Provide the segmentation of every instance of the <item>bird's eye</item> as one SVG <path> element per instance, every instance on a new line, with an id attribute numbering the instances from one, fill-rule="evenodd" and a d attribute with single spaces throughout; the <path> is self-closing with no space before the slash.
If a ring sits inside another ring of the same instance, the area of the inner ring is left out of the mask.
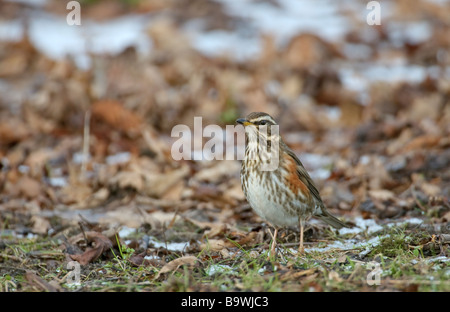
<path id="1" fill-rule="evenodd" d="M 261 122 L 260 120 L 258 124 L 261 125 L 267 125 L 268 122 L 265 120 L 261 120 Z"/>

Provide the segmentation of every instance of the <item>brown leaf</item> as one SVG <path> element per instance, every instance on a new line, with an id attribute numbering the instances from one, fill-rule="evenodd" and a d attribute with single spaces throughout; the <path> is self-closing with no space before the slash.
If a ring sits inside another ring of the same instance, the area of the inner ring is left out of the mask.
<path id="1" fill-rule="evenodd" d="M 142 191 L 146 194 L 150 196 L 159 198 L 160 197 L 167 192 L 182 179 L 189 174 L 189 166 L 183 166 L 179 168 L 168 172 L 158 174 L 158 173 L 146 171 L 142 172 L 143 182 L 144 183 Z"/>
<path id="2" fill-rule="evenodd" d="M 70 185 L 63 187 L 60 194 L 60 201 L 66 204 L 71 204 L 75 203 L 79 209 L 90 207 L 88 201 L 91 197 L 92 193 L 92 188 L 88 185 L 75 182 L 73 184 L 71 180 Z"/>
<path id="3" fill-rule="evenodd" d="M 33 223 L 33 227 L 32 229 L 34 233 L 42 234 L 46 235 L 51 226 L 49 221 L 47 219 L 40 216 L 35 215 L 31 217 L 31 222 Z"/>
<path id="4" fill-rule="evenodd" d="M 383 201 L 393 199 L 395 196 L 396 195 L 392 192 L 388 190 L 384 190 L 383 189 L 379 190 L 371 190 L 369 191 L 369 195 L 374 199 Z"/>
<path id="5" fill-rule="evenodd" d="M 2 56 L 2 60 L 0 60 L 0 77 L 13 76 L 22 74 L 25 70 L 27 66 L 27 60 L 25 56 L 25 53 L 10 53 L 12 54 L 6 57 Z"/>
<path id="6" fill-rule="evenodd" d="M 256 241 L 258 238 L 258 233 L 254 231 L 252 231 L 246 235 L 242 235 L 242 233 L 230 233 L 231 235 L 235 234 L 235 235 L 240 238 L 237 241 L 238 244 L 242 246 L 244 245 L 251 244 L 255 244 L 258 242 Z"/>
<path id="7" fill-rule="evenodd" d="M 122 106 L 122 104 L 116 101 L 110 100 L 102 100 L 94 103 L 92 109 L 92 114 L 93 120 L 98 119 L 103 121 L 115 129 L 117 129 L 134 136 L 140 133 L 140 128 L 142 124 L 142 120 L 138 115 Z"/>
<path id="8" fill-rule="evenodd" d="M 152 265 L 155 266 L 159 264 L 160 260 L 158 259 L 145 259 L 145 257 L 146 253 L 144 251 L 143 253 L 131 256 L 128 261 L 134 266 L 138 267 L 139 266 L 148 266 Z"/>
<path id="9" fill-rule="evenodd" d="M 426 118 L 430 118 L 431 120 L 435 120 L 439 117 L 442 100 L 440 94 L 436 93 L 431 93 L 424 96 L 419 96 L 414 98 L 410 104 L 410 106 L 407 111 L 409 119 L 414 122 L 418 122 Z"/>
<path id="10" fill-rule="evenodd" d="M 311 268 L 313 269 L 304 270 L 296 272 L 292 270 L 289 270 L 284 274 L 280 277 L 281 282 L 282 281 L 295 280 L 299 278 L 304 276 L 311 275 L 316 272 L 316 268 Z"/>
<path id="11" fill-rule="evenodd" d="M 227 197 L 231 198 L 229 199 L 234 199 L 239 201 L 243 201 L 245 200 L 245 196 L 242 190 L 241 184 L 239 183 L 235 183 L 234 185 L 228 188 L 227 189 L 224 195 Z"/>
<path id="12" fill-rule="evenodd" d="M 240 163 L 236 161 L 220 161 L 215 164 L 207 168 L 204 168 L 194 175 L 193 179 L 200 181 L 203 181 L 213 183 L 217 183 L 220 181 L 229 177 L 235 173 L 238 173 L 240 169 Z"/>
<path id="13" fill-rule="evenodd" d="M 19 190 L 20 194 L 32 199 L 32 198 L 36 198 L 41 192 L 42 191 L 40 183 L 34 179 L 31 178 L 27 176 L 22 176 L 18 181 L 15 187 Z"/>
<path id="14" fill-rule="evenodd" d="M 112 242 L 106 237 L 101 233 L 89 231 L 85 233 L 89 244 L 93 247 L 87 247 L 84 253 L 75 255 L 69 255 L 72 260 L 78 261 L 81 265 L 85 265 L 94 261 L 98 259 L 102 254 L 104 252 L 108 250 L 112 247 Z M 74 238 L 79 238 L 81 234 Z"/>
<path id="15" fill-rule="evenodd" d="M 51 149 L 47 148 L 41 148 L 39 149 L 34 149 L 34 150 L 30 152 L 25 161 L 24 164 L 28 166 L 33 170 L 42 170 L 42 169 L 51 158 L 55 156 L 55 151 Z"/>
<path id="16" fill-rule="evenodd" d="M 305 33 L 296 36 L 290 41 L 284 55 L 285 59 L 290 68 L 301 69 L 310 67 L 330 58 L 338 55 L 337 51 L 330 43 L 326 42 L 316 35 Z"/>
<path id="17" fill-rule="evenodd" d="M 35 286 L 42 290 L 50 292 L 56 292 L 59 290 L 58 289 L 40 277 L 35 274 L 35 273 L 31 271 L 27 271 L 25 274 L 25 279 L 34 286 Z"/>
<path id="18" fill-rule="evenodd" d="M 219 235 L 223 235 L 223 233 L 225 233 L 227 229 L 227 225 L 222 223 L 211 223 L 211 225 L 210 229 L 205 231 L 204 234 L 205 237 L 211 238 Z"/>
<path id="19" fill-rule="evenodd" d="M 440 136 L 432 135 L 423 135 L 413 139 L 409 142 L 404 147 L 401 152 L 406 152 L 414 150 L 419 150 L 432 148 L 438 144 L 441 138 Z"/>
<path id="20" fill-rule="evenodd" d="M 431 196 L 437 196 L 442 192 L 440 187 L 436 184 L 427 182 L 423 176 L 415 173 L 411 174 L 411 178 L 413 181 L 414 185 L 415 185 L 421 189 L 426 195 Z"/>
<path id="21" fill-rule="evenodd" d="M 184 256 L 171 261 L 170 262 L 163 266 L 156 276 L 155 279 L 159 278 L 161 274 L 172 272 L 177 270 L 180 266 L 185 265 L 192 266 L 199 260 L 194 256 Z"/>
<path id="22" fill-rule="evenodd" d="M 340 124 L 347 126 L 356 126 L 360 124 L 363 116 L 363 106 L 358 103 L 356 103 L 352 101 L 346 101 L 340 104 L 340 108 L 342 112 L 341 114 L 340 121 L 339 119 Z"/>
<path id="23" fill-rule="evenodd" d="M 9 144 L 22 141 L 30 135 L 30 132 L 28 127 L 25 123 L 20 120 L 16 118 L 2 118 L 0 121 L 0 142 L 3 144 Z"/>
<path id="24" fill-rule="evenodd" d="M 207 249 L 213 251 L 219 251 L 227 247 L 230 247 L 234 246 L 230 243 L 224 240 L 220 239 L 208 239 L 206 242 L 200 245 L 200 249 Z"/>
<path id="25" fill-rule="evenodd" d="M 139 192 L 141 192 L 143 187 L 143 182 L 142 175 L 140 172 L 136 171 L 122 171 L 120 172 L 119 172 L 113 177 L 109 180 L 110 185 L 116 185 L 120 188 L 123 189 L 130 188 L 135 190 Z"/>

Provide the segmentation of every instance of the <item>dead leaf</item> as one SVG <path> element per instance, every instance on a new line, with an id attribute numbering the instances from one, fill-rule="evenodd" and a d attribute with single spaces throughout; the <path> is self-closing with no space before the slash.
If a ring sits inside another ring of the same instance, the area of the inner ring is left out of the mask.
<path id="1" fill-rule="evenodd" d="M 162 274 L 176 271 L 180 266 L 185 265 L 192 266 L 199 260 L 194 256 L 185 256 L 181 257 L 171 261 L 162 267 L 161 269 L 155 277 L 157 280 L 160 276 Z"/>
<path id="2" fill-rule="evenodd" d="M 356 103 L 352 101 L 345 101 L 340 104 L 340 107 L 342 112 L 339 121 L 342 125 L 349 126 L 356 126 L 360 124 L 362 119 L 363 113 L 363 107 L 358 103 Z"/>
<path id="3" fill-rule="evenodd" d="M 148 148 L 154 153 L 155 153 L 156 157 L 159 162 L 166 162 L 170 159 L 170 146 L 165 142 L 159 138 L 155 130 L 149 126 L 147 125 L 145 129 L 142 131 L 142 135 L 147 144 Z"/>
<path id="4" fill-rule="evenodd" d="M 140 128 L 142 124 L 142 119 L 138 115 L 124 107 L 121 103 L 113 100 L 102 100 L 94 103 L 92 107 L 92 115 L 94 122 L 95 119 L 100 120 L 106 123 L 115 129 L 125 132 L 125 133 L 134 137 L 140 134 Z"/>
<path id="5" fill-rule="evenodd" d="M 431 197 L 440 195 L 441 193 L 441 189 L 438 185 L 427 182 L 423 176 L 415 173 L 411 175 L 411 178 L 414 184 L 415 185 L 419 188 L 427 195 Z"/>
<path id="6" fill-rule="evenodd" d="M 0 142 L 5 145 L 22 141 L 30 135 L 30 131 L 28 127 L 24 122 L 19 119 L 15 118 L 2 118 L 0 121 Z"/>
<path id="7" fill-rule="evenodd" d="M 142 266 L 151 266 L 149 265 L 157 266 L 160 262 L 162 260 L 156 259 L 147 259 L 145 258 L 146 254 L 146 252 L 143 252 L 143 253 L 131 256 L 128 260 L 132 265 L 137 267 Z"/>
<path id="8" fill-rule="evenodd" d="M 442 104 L 442 99 L 440 93 L 430 93 L 423 96 L 415 97 L 410 105 L 410 107 L 407 111 L 410 116 L 408 116 L 412 122 L 419 122 L 425 118 L 429 118 L 435 121 L 439 117 L 441 104 Z"/>
<path id="9" fill-rule="evenodd" d="M 75 182 L 71 181 L 69 185 L 62 188 L 59 199 L 65 204 L 76 204 L 78 209 L 88 208 L 90 203 L 87 200 L 91 198 L 93 189 L 89 185 Z"/>
<path id="10" fill-rule="evenodd" d="M 315 65 L 332 57 L 337 56 L 338 52 L 331 44 L 312 34 L 305 33 L 296 36 L 290 41 L 286 50 L 284 53 L 284 57 L 289 67 L 299 69 L 307 68 Z"/>
<path id="11" fill-rule="evenodd" d="M 299 278 L 300 277 L 313 274 L 317 270 L 314 268 L 305 270 L 302 271 L 294 272 L 291 270 L 290 270 L 281 276 L 280 279 L 282 281 L 294 280 Z"/>
<path id="12" fill-rule="evenodd" d="M 232 247 L 231 243 L 227 241 L 219 239 L 208 239 L 204 244 L 203 242 L 200 246 L 200 249 L 207 249 L 213 251 L 219 251 L 227 247 Z"/>
<path id="13" fill-rule="evenodd" d="M 239 201 L 243 201 L 245 200 L 245 196 L 242 190 L 241 184 L 240 183 L 236 183 L 232 186 L 227 188 L 227 189 L 224 195 L 231 198 Z"/>
<path id="14" fill-rule="evenodd" d="M 241 232 L 240 230 L 239 232 L 233 231 L 235 232 L 231 232 L 230 235 L 234 241 L 236 241 L 239 245 L 243 246 L 249 244 L 255 244 L 258 242 L 256 241 L 258 238 L 258 232 L 253 231 L 249 233 Z M 230 245 L 233 243 L 229 242 Z"/>
<path id="15" fill-rule="evenodd" d="M 89 263 L 93 262 L 99 258 L 102 254 L 104 252 L 108 250 L 113 246 L 111 241 L 106 237 L 102 234 L 97 232 L 89 231 L 90 232 L 85 232 L 87 241 L 93 247 L 87 247 L 85 251 L 81 254 L 69 255 L 72 260 L 78 261 L 81 265 L 85 265 Z M 84 235 L 80 234 L 73 239 L 80 239 Z"/>
<path id="16" fill-rule="evenodd" d="M 33 232 L 39 234 L 43 234 L 43 235 L 47 234 L 51 226 L 49 221 L 46 219 L 42 217 L 35 215 L 31 217 L 31 220 L 33 224 L 33 229 L 32 227 Z"/>
<path id="17" fill-rule="evenodd" d="M 16 185 L 16 187 L 19 191 L 19 193 L 31 199 L 35 198 L 39 195 L 40 195 L 42 191 L 41 184 L 37 181 L 34 179 L 27 176 L 23 176 L 21 177 L 20 177 Z"/>
<path id="18" fill-rule="evenodd" d="M 339 282 L 343 281 L 343 280 L 336 271 L 330 271 L 328 275 L 328 279 L 331 281 L 334 281 Z"/>
<path id="19" fill-rule="evenodd" d="M 208 168 L 203 169 L 196 173 L 193 178 L 200 181 L 215 183 L 219 182 L 220 180 L 230 176 L 230 175 L 234 173 L 238 173 L 241 165 L 238 161 L 219 161 L 212 166 Z"/>
<path id="20" fill-rule="evenodd" d="M 402 151 L 405 145 L 406 146 L 413 138 L 413 132 L 410 128 L 406 128 L 401 131 L 400 135 L 389 143 L 386 150 L 387 154 L 392 156 L 396 155 L 401 154 L 400 151 Z"/>
<path id="21" fill-rule="evenodd" d="M 440 193 L 441 195 L 441 188 L 437 185 L 436 185 L 429 183 L 428 183 L 425 182 L 421 184 L 420 187 L 423 191 L 423 192 L 429 196 L 438 196 Z"/>
<path id="22" fill-rule="evenodd" d="M 394 199 L 395 195 L 394 193 L 388 190 L 383 189 L 381 190 L 369 190 L 369 192 L 368 192 L 371 197 L 376 200 L 386 201 L 387 200 Z"/>
<path id="23" fill-rule="evenodd" d="M 140 172 L 134 171 L 120 171 L 113 177 L 109 180 L 109 184 L 112 185 L 116 185 L 121 189 L 131 188 L 139 192 L 141 192 L 143 188 L 143 180 L 142 175 Z"/>
<path id="24" fill-rule="evenodd" d="M 211 223 L 211 227 L 210 229 L 205 231 L 204 234 L 205 237 L 211 238 L 219 235 L 225 233 L 227 229 L 227 225 L 226 224 L 218 223 Z"/>
<path id="25" fill-rule="evenodd" d="M 3 55 L 2 58 L 0 62 L 0 77 L 2 77 L 13 76 L 22 74 L 25 70 L 27 66 L 27 60 L 25 56 L 25 53 L 12 53 L 12 54 L 6 57 L 6 59 Z"/>
<path id="26" fill-rule="evenodd" d="M 53 292 L 57 292 L 58 288 L 52 285 L 40 277 L 35 274 L 34 272 L 28 271 L 25 274 L 25 279 L 34 286 L 35 286 L 44 291 Z"/>
<path id="27" fill-rule="evenodd" d="M 441 138 L 440 136 L 432 135 L 423 135 L 413 139 L 409 142 L 403 147 L 402 152 L 403 153 L 414 150 L 419 150 L 431 148 L 439 144 L 439 142 Z"/>
<path id="28" fill-rule="evenodd" d="M 142 191 L 146 194 L 150 196 L 159 198 L 186 176 L 189 174 L 190 170 L 188 166 L 182 166 L 182 167 L 165 173 L 157 174 L 148 171 L 142 172 L 143 176 L 143 183 L 144 183 Z"/>

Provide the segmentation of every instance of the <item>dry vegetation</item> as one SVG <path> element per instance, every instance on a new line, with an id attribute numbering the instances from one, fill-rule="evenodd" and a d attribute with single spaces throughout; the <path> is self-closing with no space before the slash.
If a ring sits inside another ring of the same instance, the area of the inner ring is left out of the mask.
<path id="1" fill-rule="evenodd" d="M 264 36 L 264 51 L 255 59 L 241 63 L 229 57 L 206 57 L 195 50 L 180 29 L 184 22 L 195 17 L 204 17 L 210 29 L 228 29 L 239 22 L 228 16 L 215 1 L 136 1 L 131 5 L 91 1 L 83 17 L 107 19 L 131 12 L 157 12 L 164 9 L 166 14 L 147 29 L 153 45 L 149 56 L 141 57 L 132 47 L 115 56 L 92 55 L 93 67 L 82 71 L 70 60 L 52 60 L 37 50 L 27 37 L 18 42 L 0 42 L 0 291 L 303 291 L 352 290 L 449 291 L 450 192 L 450 8 L 424 1 L 410 7 L 409 1 L 395 1 L 392 22 L 431 20 L 432 32 L 428 40 L 418 43 L 392 44 L 387 26 L 373 27 L 370 41 L 363 36 L 369 26 L 356 21 L 343 43 L 331 43 L 309 33 L 296 35 L 286 46 L 278 47 L 270 36 Z M 171 156 L 171 129 L 178 124 L 193 126 L 194 116 L 203 116 L 203 125 L 216 124 L 224 127 L 251 111 L 266 111 L 279 120 L 283 136 L 312 172 L 323 170 L 330 172 L 325 179 L 316 179 L 326 204 L 332 212 L 355 226 L 354 231 L 340 234 L 320 223 L 312 222 L 306 233 L 307 255 L 297 258 L 294 251 L 299 234 L 294 230 L 285 230 L 280 237 L 281 247 L 277 258 L 265 261 L 270 238 L 265 226 L 247 204 L 240 188 L 239 161 L 174 161 Z M 362 60 L 375 63 L 380 59 L 401 58 L 409 65 L 436 69 L 419 82 L 370 82 L 362 105 L 361 94 L 345 88 L 337 69 L 357 64 L 343 51 L 347 43 L 364 46 L 369 50 Z M 379 263 L 382 270 L 380 286 L 370 286 L 367 282 L 370 262 Z M 0 8 L 10 19 L 23 13 L 23 6 L 1 1 Z M 67 265 L 72 259 L 81 264 L 80 284 L 70 284 L 71 269 Z M 64 8 L 48 5 L 55 14 L 64 14 Z M 331 113 L 337 108 L 341 111 L 337 116 Z"/>

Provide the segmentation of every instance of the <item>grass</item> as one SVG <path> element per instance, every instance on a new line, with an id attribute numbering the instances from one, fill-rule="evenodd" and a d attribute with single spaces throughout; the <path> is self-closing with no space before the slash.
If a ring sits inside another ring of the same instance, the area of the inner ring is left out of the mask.
<path id="1" fill-rule="evenodd" d="M 439 260 L 440 251 L 436 243 L 430 248 L 424 248 L 432 243 L 429 233 L 404 227 L 386 227 L 383 231 L 370 235 L 366 233 L 359 235 L 350 234 L 343 237 L 336 237 L 333 232 L 322 234 L 326 241 L 314 243 L 312 247 L 323 248 L 337 239 L 344 243 L 347 239 L 366 241 L 377 237 L 378 244 L 370 246 L 370 252 L 366 253 L 367 245 L 361 244 L 349 251 L 336 248 L 324 249 L 313 249 L 299 258 L 280 242 L 280 251 L 277 257 L 267 260 L 267 250 L 262 245 L 240 246 L 237 241 L 229 240 L 235 246 L 228 248 L 229 254 L 225 255 L 206 247 L 196 253 L 189 253 L 199 260 L 193 265 L 183 265 L 158 277 L 158 273 L 165 264 L 182 256 L 182 252 L 164 252 L 160 259 L 138 266 L 133 263 L 132 257 L 142 251 L 126 246 L 117 239 L 117 246 L 96 261 L 80 268 L 79 284 L 71 284 L 69 277 L 74 268 L 67 266 L 66 256 L 62 251 L 63 240 L 56 238 L 39 237 L 21 238 L 8 237 L 0 250 L 0 291 L 50 291 L 45 285 L 30 281 L 27 272 L 31 272 L 51 285 L 57 285 L 58 290 L 83 291 L 275 291 L 369 291 L 385 290 L 450 291 L 450 277 L 448 256 L 444 262 Z M 376 273 L 380 279 L 376 284 Z"/>

